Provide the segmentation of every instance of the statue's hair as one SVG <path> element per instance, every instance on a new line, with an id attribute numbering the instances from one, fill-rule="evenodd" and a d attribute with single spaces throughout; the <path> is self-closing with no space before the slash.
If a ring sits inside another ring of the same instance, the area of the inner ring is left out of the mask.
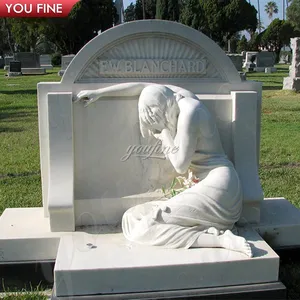
<path id="1" fill-rule="evenodd" d="M 170 115 L 170 112 L 172 108 L 176 103 L 175 99 L 175 95 L 173 91 L 165 86 L 153 84 L 144 88 L 140 94 L 138 106 L 139 110 L 139 114 L 140 130 L 143 137 L 152 136 L 152 131 L 150 130 L 151 124 L 147 121 L 152 117 L 147 114 L 147 110 L 144 108 L 158 107 L 158 113 L 165 118 L 167 124 L 169 125 L 168 128 L 172 131 L 171 134 L 175 136 L 176 126 L 173 125 L 174 121 Z"/>

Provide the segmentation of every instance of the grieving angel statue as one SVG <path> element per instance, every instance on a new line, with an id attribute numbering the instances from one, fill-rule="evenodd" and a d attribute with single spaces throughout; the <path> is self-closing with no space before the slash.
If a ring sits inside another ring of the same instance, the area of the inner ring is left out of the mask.
<path id="1" fill-rule="evenodd" d="M 242 209 L 242 196 L 241 183 L 233 165 L 224 153 L 216 125 L 208 110 L 195 94 L 187 90 L 174 86 L 145 83 L 124 83 L 96 90 L 83 90 L 77 96 L 74 102 L 81 101 L 88 105 L 103 97 L 139 96 L 138 108 L 141 133 L 143 137 L 151 135 L 160 140 L 163 147 L 173 148 L 177 147 L 178 151 L 166 154 L 177 173 L 184 174 L 189 169 L 200 179 L 199 183 L 167 200 L 153 201 L 132 207 L 125 212 L 122 219 L 122 228 L 124 236 L 130 241 L 146 245 L 162 246 L 169 248 L 197 248 L 201 247 L 210 248 L 216 247 L 241 252 L 252 258 L 252 251 L 248 242 L 244 238 L 231 233 L 235 223 L 239 220 Z"/>

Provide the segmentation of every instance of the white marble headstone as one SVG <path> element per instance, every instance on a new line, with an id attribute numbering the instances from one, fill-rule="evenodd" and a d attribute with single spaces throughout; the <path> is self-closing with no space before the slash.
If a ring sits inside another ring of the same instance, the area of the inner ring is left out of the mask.
<path id="1" fill-rule="evenodd" d="M 73 58 L 59 83 L 42 83 L 38 84 L 39 118 L 43 202 L 46 216 L 50 217 L 51 231 L 74 231 L 76 225 L 113 224 L 120 222 L 122 215 L 126 209 L 134 205 L 158 198 L 156 191 L 169 184 L 175 175 L 169 162 L 156 155 L 146 159 L 141 148 L 146 144 L 155 147 L 156 140 L 143 139 L 140 134 L 138 120 L 137 97 L 104 98 L 85 108 L 81 103 L 73 104 L 72 99 L 79 91 L 86 89 L 95 89 L 125 82 L 137 82 L 141 81 L 180 86 L 196 93 L 209 109 L 216 120 L 225 152 L 234 163 L 241 179 L 244 193 L 244 209 L 242 222 L 259 222 L 259 205 L 263 197 L 258 175 L 258 162 L 260 127 L 261 83 L 242 81 L 234 65 L 222 50 L 211 40 L 200 32 L 178 23 L 155 20 L 125 23 L 106 31 L 93 39 Z M 136 150 L 126 159 L 131 148 Z"/>

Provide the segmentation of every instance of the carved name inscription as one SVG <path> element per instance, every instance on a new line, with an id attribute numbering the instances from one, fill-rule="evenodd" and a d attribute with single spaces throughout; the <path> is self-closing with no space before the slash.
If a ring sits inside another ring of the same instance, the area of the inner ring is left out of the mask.
<path id="1" fill-rule="evenodd" d="M 174 59 L 170 60 L 158 59 L 146 59 L 124 60 L 120 60 L 112 59 L 110 60 L 99 60 L 99 70 L 100 74 L 114 75 L 119 73 L 140 74 L 172 74 L 199 74 L 203 75 L 206 74 L 206 60 L 204 59 L 195 60 L 183 59 Z"/>

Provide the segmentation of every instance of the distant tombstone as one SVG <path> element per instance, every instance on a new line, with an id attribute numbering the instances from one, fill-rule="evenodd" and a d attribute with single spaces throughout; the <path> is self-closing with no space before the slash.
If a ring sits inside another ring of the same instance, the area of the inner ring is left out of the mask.
<path id="1" fill-rule="evenodd" d="M 45 70 L 49 70 L 53 69 L 53 66 L 51 62 L 51 55 L 47 54 L 43 54 L 45 55 L 40 55 L 40 63 L 41 67 L 47 69 Z"/>
<path id="2" fill-rule="evenodd" d="M 251 61 L 251 57 L 254 57 L 252 56 L 257 55 L 258 52 L 257 52 L 251 51 L 253 52 L 246 52 L 245 62 L 244 63 L 243 67 L 246 68 L 247 63 L 253 62 L 252 63 L 256 64 L 256 56 L 255 59 L 254 61 Z"/>
<path id="3" fill-rule="evenodd" d="M 74 54 L 69 54 L 71 55 L 66 55 L 62 56 L 61 63 L 61 69 L 58 74 L 59 76 L 63 76 L 64 72 L 75 56 Z"/>
<path id="4" fill-rule="evenodd" d="M 46 72 L 44 68 L 41 68 L 40 63 L 40 59 L 39 54 L 30 52 L 19 52 L 14 54 L 15 61 L 16 60 L 17 60 L 21 62 L 22 66 L 22 74 L 25 75 L 38 75 L 45 74 Z"/>
<path id="5" fill-rule="evenodd" d="M 242 71 L 243 61 L 243 55 L 241 54 L 236 54 L 228 53 L 227 55 L 231 60 L 235 66 L 237 70 L 237 71 L 241 72 Z"/>
<path id="6" fill-rule="evenodd" d="M 19 61 L 10 61 L 8 76 L 11 77 L 16 76 L 20 76 L 22 75 L 21 66 L 21 62 Z"/>
<path id="7" fill-rule="evenodd" d="M 276 68 L 274 66 L 276 57 L 274 52 L 262 51 L 256 54 L 256 71 L 259 72 L 264 72 L 265 70 L 265 68 L 272 68 L 272 72 L 276 72 Z"/>
<path id="8" fill-rule="evenodd" d="M 22 68 L 40 68 L 40 61 L 39 56 L 37 53 L 27 52 L 19 52 L 14 54 L 14 58 L 22 63 Z"/>
<path id="9" fill-rule="evenodd" d="M 3 68 L 5 64 L 4 63 L 4 58 L 0 58 L 0 68 Z"/>
<path id="10" fill-rule="evenodd" d="M 265 73 L 269 74 L 267 73 L 273 73 L 273 68 L 272 67 L 268 67 L 266 68 L 265 69 Z"/>
<path id="11" fill-rule="evenodd" d="M 284 80 L 283 85 L 283 89 L 298 91 L 300 91 L 300 37 L 296 37 L 298 38 L 293 38 L 291 39 L 292 57 L 292 63 L 289 69 L 289 77 L 285 77 Z"/>
<path id="12" fill-rule="evenodd" d="M 11 60 L 12 62 L 14 60 L 13 56 L 8 56 L 4 58 L 5 66 L 4 65 L 4 70 L 9 70 L 9 65 Z"/>

